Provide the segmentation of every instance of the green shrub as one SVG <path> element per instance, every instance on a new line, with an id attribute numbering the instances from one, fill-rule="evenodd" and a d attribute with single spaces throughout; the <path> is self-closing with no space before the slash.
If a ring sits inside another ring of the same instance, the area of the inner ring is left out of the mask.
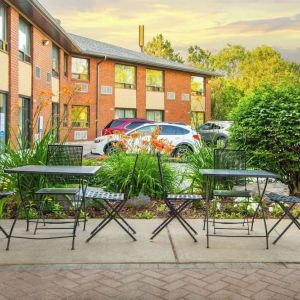
<path id="1" fill-rule="evenodd" d="M 189 190 L 192 192 L 196 190 L 197 191 L 203 193 L 205 192 L 206 184 L 206 180 L 200 171 L 202 169 L 209 169 L 213 168 L 214 164 L 214 148 L 201 141 L 198 145 L 195 152 L 191 153 L 186 157 L 187 169 L 186 174 L 185 172 L 184 177 L 188 179 L 191 183 Z"/>
<path id="2" fill-rule="evenodd" d="M 149 197 L 158 199 L 161 198 L 162 192 L 156 156 L 145 154 L 140 154 L 138 159 L 135 176 L 133 180 L 131 174 L 135 160 L 135 155 L 129 155 L 123 152 L 117 153 L 110 156 L 105 160 L 101 162 L 101 167 L 99 172 L 91 184 L 97 186 L 103 187 L 106 191 L 117 192 L 123 192 L 128 190 L 129 196 L 133 197 L 141 194 L 151 196 Z M 170 192 L 174 192 L 178 182 L 176 171 L 165 162 L 162 163 L 166 189 Z"/>
<path id="3" fill-rule="evenodd" d="M 288 184 L 291 195 L 300 191 L 300 86 L 286 83 L 277 86 L 269 85 L 263 87 L 256 90 L 251 94 L 242 99 L 233 114 L 234 124 L 231 129 L 230 142 L 238 149 L 245 149 L 250 159 L 250 166 L 275 172 L 281 176 L 283 181 Z"/>

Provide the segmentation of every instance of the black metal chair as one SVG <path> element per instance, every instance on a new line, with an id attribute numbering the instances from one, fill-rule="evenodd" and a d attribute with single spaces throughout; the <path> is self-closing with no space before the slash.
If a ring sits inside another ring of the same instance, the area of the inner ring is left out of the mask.
<path id="1" fill-rule="evenodd" d="M 80 189 L 80 180 L 71 176 L 67 177 L 55 176 L 47 176 L 45 180 L 47 187 L 41 189 L 35 193 L 38 200 L 38 215 L 35 227 L 34 234 L 36 234 L 37 230 L 54 229 L 50 227 L 46 227 L 46 224 L 50 225 L 75 224 L 75 221 L 62 221 L 56 220 L 46 221 L 44 217 L 45 213 L 62 212 L 70 212 L 70 208 L 75 213 L 83 205 L 84 218 L 80 221 L 84 223 L 84 231 L 86 224 L 86 215 L 85 202 L 81 204 Z M 83 146 L 75 145 L 65 145 L 56 144 L 48 146 L 46 165 L 53 166 L 81 166 L 82 164 Z M 51 208 L 51 211 L 47 210 L 47 197 L 50 197 L 60 205 L 57 209 Z M 55 227 L 55 229 L 75 229 L 72 227 Z M 41 222 L 44 226 L 39 227 Z M 65 187 L 69 185 L 73 187 Z"/>
<path id="2" fill-rule="evenodd" d="M 213 192 L 212 194 L 213 198 L 212 202 L 213 208 L 212 210 L 213 214 L 213 220 L 208 222 L 213 224 L 215 235 L 217 229 L 240 230 L 246 230 L 250 234 L 249 218 L 248 213 L 248 207 L 250 203 L 250 199 L 251 195 L 247 188 L 247 178 L 221 177 L 214 177 L 213 188 Z M 214 149 L 214 169 L 218 169 L 241 170 L 246 169 L 246 155 L 245 151 L 241 150 L 221 149 Z M 218 204 L 222 198 L 245 198 L 245 201 L 239 201 L 239 204 L 245 204 L 246 206 L 243 211 L 244 219 L 243 221 L 222 221 L 216 220 L 216 213 Z M 239 224 L 243 226 L 239 228 L 230 226 Z M 205 220 L 204 222 L 204 230 L 205 228 Z M 245 223 L 247 226 L 245 229 Z M 221 226 L 219 225 L 227 225 L 225 226 Z"/>
<path id="3" fill-rule="evenodd" d="M 196 230 L 183 218 L 181 214 L 188 206 L 194 202 L 202 199 L 202 195 L 192 194 L 168 194 L 166 190 L 165 185 L 163 171 L 161 157 L 161 155 L 158 151 L 157 155 L 157 159 L 158 165 L 161 184 L 162 190 L 162 196 L 164 201 L 166 205 L 169 210 L 169 215 L 152 233 L 151 241 L 169 224 L 176 218 L 179 222 L 195 242 L 198 242 L 194 235 L 198 235 L 197 234 Z"/>
<path id="4" fill-rule="evenodd" d="M 126 186 L 124 193 L 119 193 L 107 192 L 101 188 L 88 187 L 86 191 L 86 199 L 101 201 L 105 210 L 107 214 L 105 218 L 94 228 L 90 234 L 90 237 L 85 241 L 88 242 L 94 237 L 106 226 L 113 220 L 135 241 L 137 240 L 134 235 L 136 232 L 121 215 L 121 211 L 128 200 L 130 186 L 129 182 Z M 135 179 L 136 170 L 137 166 L 138 159 L 138 155 L 136 155 L 132 171 L 127 177 L 132 179 L 127 181 L 133 183 Z"/>
<path id="5" fill-rule="evenodd" d="M 270 200 L 272 202 L 279 205 L 282 209 L 283 213 L 276 223 L 273 226 L 273 227 L 269 230 L 268 235 L 274 230 L 285 217 L 289 217 L 291 221 L 275 240 L 272 244 L 276 244 L 280 238 L 284 235 L 293 224 L 300 230 L 300 221 L 299 223 L 300 212 L 299 212 L 294 216 L 292 212 L 292 210 L 295 206 L 300 204 L 300 198 L 299 198 L 295 196 L 289 196 L 281 195 L 274 193 L 266 193 L 266 198 Z"/>
<path id="6" fill-rule="evenodd" d="M 4 198 L 8 197 L 14 194 L 14 192 L 9 192 L 10 191 L 6 192 L 0 192 L 0 200 Z M 6 236 L 4 237 L 8 237 L 8 234 L 7 233 L 1 225 L 0 226 L 0 231 Z"/>

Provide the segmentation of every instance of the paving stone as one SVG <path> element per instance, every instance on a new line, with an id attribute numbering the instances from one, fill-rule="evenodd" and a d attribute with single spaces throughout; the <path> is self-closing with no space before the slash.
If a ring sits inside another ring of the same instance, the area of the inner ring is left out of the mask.
<path id="1" fill-rule="evenodd" d="M 266 299 L 279 300 L 300 299 L 300 269 L 286 268 L 263 267 L 255 268 L 248 265 L 248 269 L 240 269 L 230 265 L 226 268 L 216 268 L 212 266 L 207 269 L 193 265 L 189 269 L 189 265 L 169 265 L 170 270 L 166 266 L 162 268 L 158 265 L 144 267 L 140 266 L 120 266 L 119 270 L 113 265 L 109 271 L 109 265 L 102 269 L 95 265 L 95 271 L 90 265 L 85 269 L 71 269 L 62 265 L 59 270 L 54 270 L 49 264 L 49 271 L 45 265 L 42 272 L 29 266 L 22 266 L 19 272 L 15 266 L 15 271 L 0 271 L 0 300 L 15 299 L 29 300 L 74 299 L 82 300 L 135 299 L 173 299 L 197 300 L 206 299 L 227 299 L 233 300 L 252 299 L 262 300 Z"/>

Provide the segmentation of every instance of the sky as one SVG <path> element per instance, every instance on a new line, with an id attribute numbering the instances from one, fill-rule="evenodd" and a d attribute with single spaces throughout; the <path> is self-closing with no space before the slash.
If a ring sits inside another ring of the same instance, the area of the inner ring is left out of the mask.
<path id="1" fill-rule="evenodd" d="M 171 41 L 173 48 L 185 57 L 188 46 L 197 45 L 204 49 L 215 52 L 229 44 L 240 44 L 250 49 L 263 44 L 271 46 L 280 52 L 285 59 L 300 63 L 300 0 L 157 0 L 39 0 L 44 7 L 56 18 L 61 19 L 61 25 L 69 32 L 116 45 L 130 49 L 139 51 L 138 42 L 138 25 L 142 23 L 145 27 L 145 42 L 151 40 L 153 36 L 162 33 L 164 37 Z"/>

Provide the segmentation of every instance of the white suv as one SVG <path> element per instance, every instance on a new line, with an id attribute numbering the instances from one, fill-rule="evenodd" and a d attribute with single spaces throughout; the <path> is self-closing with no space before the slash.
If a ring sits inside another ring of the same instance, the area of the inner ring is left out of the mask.
<path id="1" fill-rule="evenodd" d="M 183 153 L 188 151 L 193 152 L 197 146 L 199 142 L 199 135 L 189 126 L 172 123 L 162 122 L 157 123 L 151 123 L 145 124 L 125 133 L 125 135 L 129 136 L 132 134 L 137 132 L 143 136 L 143 138 L 150 138 L 151 134 L 156 130 L 158 126 L 160 127 L 158 139 L 163 139 L 174 147 L 172 155 L 177 156 Z M 114 148 L 114 144 L 122 139 L 121 135 L 113 134 L 114 135 L 109 135 L 97 137 L 94 141 L 91 152 L 93 154 L 108 155 L 112 152 Z M 127 144 L 129 139 L 125 139 Z M 133 149 L 128 151 L 134 151 Z"/>

